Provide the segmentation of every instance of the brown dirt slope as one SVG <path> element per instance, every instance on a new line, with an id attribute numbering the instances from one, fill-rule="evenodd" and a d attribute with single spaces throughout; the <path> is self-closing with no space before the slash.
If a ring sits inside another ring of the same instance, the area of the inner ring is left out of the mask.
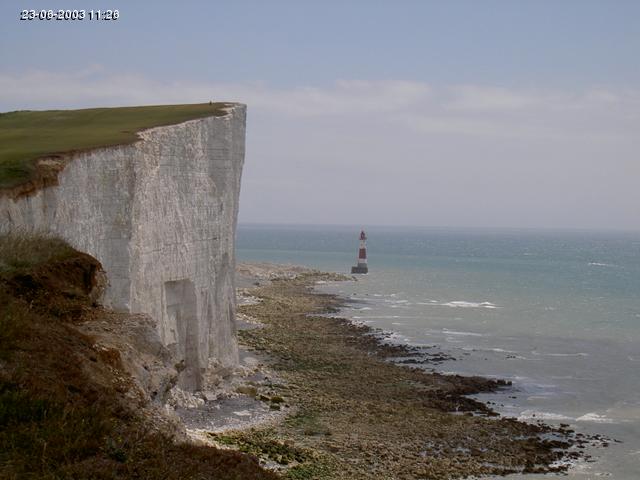
<path id="1" fill-rule="evenodd" d="M 138 397 L 140 404 L 145 401 L 143 396 L 127 396 L 134 383 L 123 367 L 123 360 L 118 350 L 98 347 L 93 337 L 80 331 L 79 323 L 109 321 L 109 314 L 93 304 L 93 295 L 99 283 L 100 264 L 90 256 L 75 251 L 53 239 L 3 236 L 0 240 L 0 479 L 275 479 L 276 475 L 261 468 L 255 458 L 249 455 L 185 443 L 177 443 L 167 435 L 145 423 L 138 413 L 142 406 L 130 399 Z M 31 251 L 32 257 L 45 258 L 45 262 L 31 261 L 24 257 Z M 19 258 L 10 253 L 21 247 L 25 255 Z"/>

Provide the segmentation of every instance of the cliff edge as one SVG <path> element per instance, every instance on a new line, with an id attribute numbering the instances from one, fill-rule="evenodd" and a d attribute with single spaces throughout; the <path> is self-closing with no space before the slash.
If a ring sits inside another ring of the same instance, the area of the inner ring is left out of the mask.
<path id="1" fill-rule="evenodd" d="M 108 147 L 70 154 L 57 177 L 56 184 L 16 198 L 0 195 L 0 231 L 22 230 L 47 232 L 62 238 L 78 250 L 90 254 L 102 264 L 109 282 L 101 302 L 116 311 L 148 314 L 155 322 L 161 341 L 184 366 L 177 383 L 185 390 L 198 390 L 205 387 L 207 369 L 236 365 L 238 357 L 235 329 L 234 242 L 244 150 L 246 107 L 240 104 L 229 104 L 226 115 L 201 118 L 174 125 L 152 128 L 139 133 L 140 140 L 132 144 Z"/>

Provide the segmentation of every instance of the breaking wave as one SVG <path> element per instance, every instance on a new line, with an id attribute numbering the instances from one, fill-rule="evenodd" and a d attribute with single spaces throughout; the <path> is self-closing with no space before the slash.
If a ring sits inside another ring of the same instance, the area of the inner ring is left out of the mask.
<path id="1" fill-rule="evenodd" d="M 562 357 L 586 357 L 590 355 L 587 353 L 582 352 L 572 353 L 542 353 L 535 351 L 530 352 L 534 355 L 541 356 Z"/>
<path id="2" fill-rule="evenodd" d="M 477 308 L 496 309 L 501 307 L 491 302 L 481 302 L 459 301 L 440 302 L 435 300 L 429 300 L 424 302 L 417 302 L 418 305 L 437 306 L 442 306 L 454 308 Z"/>
<path id="3" fill-rule="evenodd" d="M 616 421 L 608 417 L 599 414 L 594 412 L 591 412 L 576 418 L 576 421 L 590 422 L 597 423 L 605 423 L 609 424 L 612 423 L 616 423 Z"/>
<path id="4" fill-rule="evenodd" d="M 525 410 L 518 416 L 518 420 L 522 421 L 531 420 L 571 421 L 574 420 L 573 418 L 563 415 L 555 413 L 532 410 Z"/>
<path id="5" fill-rule="evenodd" d="M 483 334 L 472 332 L 459 331 L 449 330 L 445 328 L 441 331 L 445 334 L 448 335 L 469 336 L 480 337 L 484 336 Z"/>

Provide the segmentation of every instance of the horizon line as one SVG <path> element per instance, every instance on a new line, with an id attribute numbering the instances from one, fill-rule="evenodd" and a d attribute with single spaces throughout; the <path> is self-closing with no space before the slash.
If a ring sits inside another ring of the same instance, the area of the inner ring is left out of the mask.
<path id="1" fill-rule="evenodd" d="M 636 229 L 615 227 L 565 227 L 519 226 L 476 226 L 442 225 L 409 225 L 405 224 L 399 225 L 379 224 L 315 223 L 273 222 L 249 222 L 243 221 L 237 223 L 238 227 L 252 226 L 263 227 L 336 227 L 362 229 L 370 228 L 409 229 L 474 230 L 485 231 L 489 230 L 500 231 L 527 231 L 566 232 L 619 233 L 632 233 L 636 234 L 640 233 L 640 228 Z"/>

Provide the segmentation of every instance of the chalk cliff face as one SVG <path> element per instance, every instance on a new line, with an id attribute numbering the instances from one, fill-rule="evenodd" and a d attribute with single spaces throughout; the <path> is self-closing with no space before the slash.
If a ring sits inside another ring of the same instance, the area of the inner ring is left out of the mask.
<path id="1" fill-rule="evenodd" d="M 209 364 L 230 366 L 236 363 L 238 355 L 235 333 L 234 242 L 241 174 L 244 159 L 245 105 L 231 105 L 226 116 L 204 118 L 170 126 L 153 128 L 140 133 L 142 140 L 132 145 L 112 147 L 75 154 L 58 177 L 58 185 L 42 189 L 29 196 L 16 198 L 0 197 L 0 222 L 5 229 L 22 228 L 50 231 L 66 240 L 75 248 L 93 255 L 102 263 L 109 280 L 103 303 L 115 310 L 148 314 L 156 321 L 161 339 L 185 366 L 178 382 L 183 389 L 196 390 L 202 386 L 203 375 Z"/>

